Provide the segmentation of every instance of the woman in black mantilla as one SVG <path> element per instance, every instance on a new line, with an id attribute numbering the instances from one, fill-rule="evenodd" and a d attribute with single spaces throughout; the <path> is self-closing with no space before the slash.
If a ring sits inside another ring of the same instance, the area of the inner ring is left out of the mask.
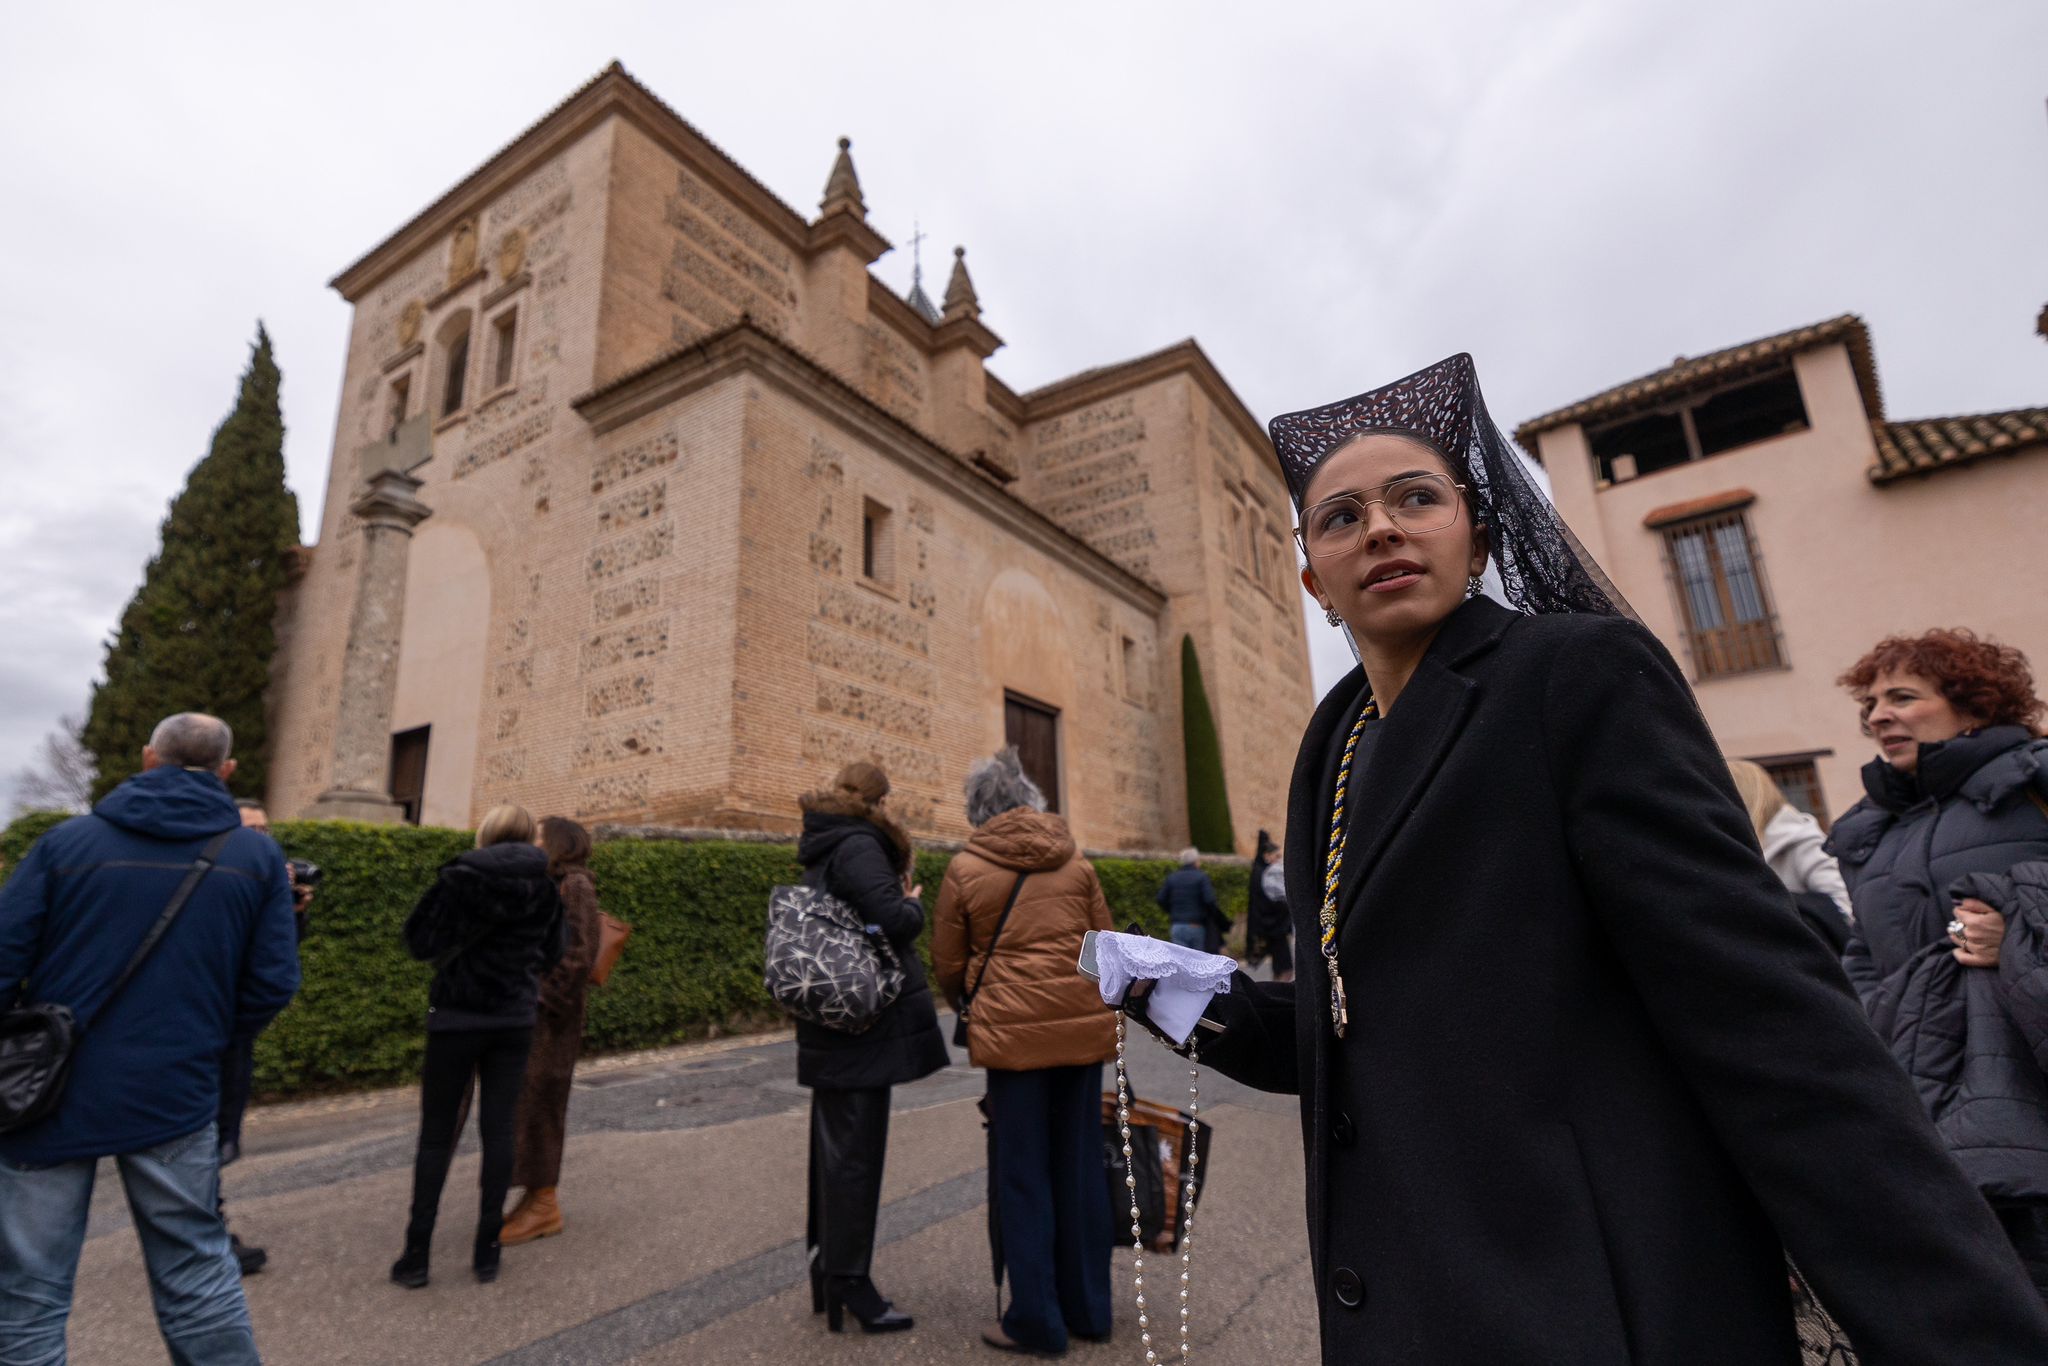
<path id="1" fill-rule="evenodd" d="M 1257 984 L 1240 974 L 1197 1035 L 1200 1060 L 1258 1088 L 1301 1096 L 1309 1229 L 1324 1361 L 1472 1366 L 1791 1365 L 1799 1360 L 1784 1260 L 1787 1251 L 1847 1329 L 1867 1364 L 2048 1362 L 2048 1318 L 1987 1208 L 1944 1153 L 1909 1086 L 1870 1030 L 1843 976 L 1764 862 L 1721 756 L 1674 661 L 1625 609 L 1541 497 L 1485 411 L 1470 358 L 1461 354 L 1377 392 L 1273 421 L 1272 433 L 1301 516 L 1305 586 L 1356 645 L 1362 664 L 1324 698 L 1302 743 L 1290 791 L 1284 881 L 1300 949 L 1295 984 Z M 1488 560 L 1498 568 L 1512 611 L 1480 594 Z"/>

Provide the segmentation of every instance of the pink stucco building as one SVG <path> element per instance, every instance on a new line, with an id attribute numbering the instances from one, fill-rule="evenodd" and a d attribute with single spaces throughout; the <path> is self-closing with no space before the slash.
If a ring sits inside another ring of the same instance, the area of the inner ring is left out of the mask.
<path id="1" fill-rule="evenodd" d="M 2048 683 L 2048 576 L 2040 555 L 2048 520 L 2048 408 L 1897 422 L 1885 414 L 1869 330 L 1852 315 L 1690 359 L 1523 423 L 1515 435 L 1547 470 L 1558 510 L 1649 625 L 1683 663 L 1724 751 L 1766 764 L 1794 799 L 1828 820 L 1862 795 L 1858 770 L 1873 752 L 1836 677 L 1881 636 L 1965 626 L 2024 650 Z"/>

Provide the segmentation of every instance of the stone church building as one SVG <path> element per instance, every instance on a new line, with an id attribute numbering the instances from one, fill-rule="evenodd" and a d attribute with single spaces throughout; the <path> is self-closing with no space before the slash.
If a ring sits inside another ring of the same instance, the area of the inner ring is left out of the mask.
<path id="1" fill-rule="evenodd" d="M 579 818 L 780 831 L 797 825 L 796 796 L 852 757 L 876 758 L 893 777 L 904 822 L 922 835 L 965 835 L 960 783 L 972 761 L 1012 741 L 1087 848 L 1168 849 L 1187 839 L 1179 642 L 1194 639 L 1220 734 L 1238 844 L 1282 825 L 1293 749 L 1314 703 L 1286 492 L 1262 428 L 1193 341 L 1018 394 L 985 368 L 999 346 L 958 250 L 942 301 L 893 293 L 868 269 L 891 246 L 871 225 L 844 139 L 814 219 L 795 212 L 615 63 L 332 281 L 354 312 L 323 523 L 281 611 L 270 804 L 279 814 L 469 825 L 499 801 Z"/>

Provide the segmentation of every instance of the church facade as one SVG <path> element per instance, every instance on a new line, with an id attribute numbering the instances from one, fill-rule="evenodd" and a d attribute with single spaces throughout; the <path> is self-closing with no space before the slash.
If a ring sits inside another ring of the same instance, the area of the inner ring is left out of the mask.
<path id="1" fill-rule="evenodd" d="M 1018 394 L 985 368 L 998 339 L 958 252 L 943 303 L 892 292 L 868 269 L 890 246 L 872 226 L 843 140 L 816 218 L 793 211 L 615 64 L 333 281 L 355 310 L 323 523 L 281 612 L 270 802 L 277 813 L 467 825 L 504 800 L 581 819 L 787 831 L 797 825 L 796 797 L 850 758 L 875 758 L 893 777 L 899 814 L 920 835 L 965 835 L 960 783 L 971 762 L 1010 741 L 1090 849 L 1170 849 L 1187 839 L 1180 642 L 1193 640 L 1220 735 L 1237 841 L 1282 825 L 1293 748 L 1314 702 L 1284 484 L 1262 429 L 1193 341 Z"/>

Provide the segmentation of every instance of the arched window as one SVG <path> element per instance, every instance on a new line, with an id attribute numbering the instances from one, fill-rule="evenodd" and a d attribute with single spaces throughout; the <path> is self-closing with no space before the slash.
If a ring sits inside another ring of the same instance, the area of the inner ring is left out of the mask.
<path id="1" fill-rule="evenodd" d="M 437 415 L 444 418 L 460 412 L 465 404 L 470 354 L 471 313 L 464 309 L 446 321 L 437 335 L 437 345 L 441 358 L 442 396 Z"/>

